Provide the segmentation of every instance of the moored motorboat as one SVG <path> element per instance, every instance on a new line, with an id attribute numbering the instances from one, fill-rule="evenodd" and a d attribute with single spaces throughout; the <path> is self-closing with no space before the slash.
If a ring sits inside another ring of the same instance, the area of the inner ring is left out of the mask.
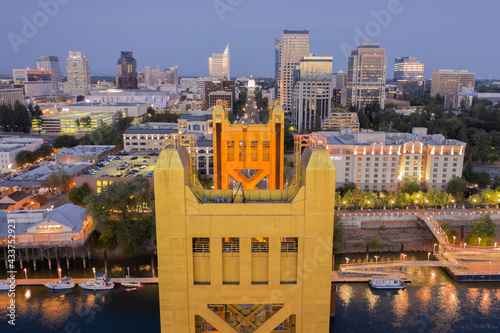
<path id="1" fill-rule="evenodd" d="M 96 275 L 95 279 L 85 282 L 78 284 L 78 286 L 84 289 L 89 290 L 109 290 L 114 288 L 115 284 L 108 279 L 104 273 L 100 273 Z"/>
<path id="2" fill-rule="evenodd" d="M 402 289 L 406 287 L 405 283 L 404 278 L 395 276 L 373 276 L 369 281 L 369 283 L 372 288 L 379 289 Z"/>
<path id="3" fill-rule="evenodd" d="M 53 290 L 61 290 L 70 289 L 74 288 L 75 284 L 72 280 L 72 278 L 70 277 L 65 277 L 58 281 L 55 281 L 45 284 L 46 287 Z"/>
<path id="4" fill-rule="evenodd" d="M 8 280 L 1 280 L 0 283 L 0 291 L 7 291 L 16 286 L 10 281 Z"/>
<path id="5" fill-rule="evenodd" d="M 127 267 L 127 271 L 128 273 L 126 277 L 126 280 L 121 282 L 122 287 L 129 288 L 136 288 L 140 287 L 140 282 L 134 281 L 134 280 L 130 278 L 130 274 L 129 267 Z"/>

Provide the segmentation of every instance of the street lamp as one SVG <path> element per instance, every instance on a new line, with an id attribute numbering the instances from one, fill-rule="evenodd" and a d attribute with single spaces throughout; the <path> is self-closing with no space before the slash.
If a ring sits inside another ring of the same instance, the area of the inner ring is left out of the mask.
<path id="1" fill-rule="evenodd" d="M 464 249 L 466 247 L 466 243 L 464 243 Z"/>
<path id="2" fill-rule="evenodd" d="M 405 258 L 407 255 L 406 254 L 402 254 L 402 260 L 404 263 Z"/>
<path id="3" fill-rule="evenodd" d="M 494 243 L 494 248 L 498 247 L 497 246 L 497 242 Z"/>
<path id="4" fill-rule="evenodd" d="M 347 257 L 345 258 L 347 262 L 347 266 L 348 264 L 350 259 Z"/>
<path id="5" fill-rule="evenodd" d="M 456 236 L 453 236 L 453 247 L 455 244 Z"/>
<path id="6" fill-rule="evenodd" d="M 475 210 L 476 199 L 473 199 L 474 205 L 473 204 Z"/>
<path id="7" fill-rule="evenodd" d="M 376 263 L 377 265 L 378 261 L 379 256 L 374 256 L 374 258 L 376 259 Z"/>
<path id="8" fill-rule="evenodd" d="M 394 200 L 391 200 L 391 212 L 393 210 Z"/>
<path id="9" fill-rule="evenodd" d="M 61 278 L 61 268 L 58 268 L 58 276 L 60 280 Z"/>
<path id="10" fill-rule="evenodd" d="M 456 260 L 455 265 L 455 274 L 456 274 L 458 262 Z"/>
<path id="11" fill-rule="evenodd" d="M 24 268 L 25 277 L 26 281 L 28 279 L 27 274 L 27 270 L 28 269 Z"/>
<path id="12" fill-rule="evenodd" d="M 437 242 L 436 244 L 435 242 L 433 252 L 434 254 L 436 251 Z"/>
<path id="13" fill-rule="evenodd" d="M 91 269 L 93 270 L 94 278 L 95 280 L 96 278 L 96 272 L 95 268 Z"/>
<path id="14" fill-rule="evenodd" d="M 478 247 L 480 247 L 481 239 L 479 236 L 478 239 L 479 243 L 478 241 Z"/>
<path id="15" fill-rule="evenodd" d="M 428 262 L 430 259 L 431 252 L 428 252 Z"/>

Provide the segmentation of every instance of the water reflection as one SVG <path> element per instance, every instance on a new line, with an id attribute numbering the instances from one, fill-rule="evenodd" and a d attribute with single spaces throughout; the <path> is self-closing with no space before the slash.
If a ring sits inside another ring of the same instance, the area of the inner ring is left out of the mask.
<path id="1" fill-rule="evenodd" d="M 343 301 L 345 308 L 348 308 L 350 301 L 353 295 L 353 287 L 349 284 L 343 284 L 342 286 L 341 284 L 337 290 L 337 296 Z"/>
<path id="2" fill-rule="evenodd" d="M 373 309 L 374 309 L 377 304 L 377 303 L 380 298 L 380 296 L 373 293 L 373 290 L 367 288 L 365 291 L 365 296 L 367 300 L 368 306 L 371 313 Z"/>

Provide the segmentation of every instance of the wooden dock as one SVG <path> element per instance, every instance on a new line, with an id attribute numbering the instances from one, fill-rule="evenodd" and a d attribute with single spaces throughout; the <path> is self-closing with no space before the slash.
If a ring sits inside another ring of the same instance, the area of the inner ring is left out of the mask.
<path id="1" fill-rule="evenodd" d="M 50 282 L 58 280 L 56 277 L 51 279 L 16 279 L 16 286 L 42 286 Z M 158 278 L 133 278 L 129 279 L 123 278 L 110 278 L 111 282 L 116 283 L 114 284 L 119 284 L 126 280 L 129 281 L 139 282 L 142 284 L 158 284 Z M 73 278 L 72 281 L 77 284 L 92 280 L 92 278 Z"/>
<path id="2" fill-rule="evenodd" d="M 370 275 L 366 275 L 362 276 L 360 275 L 356 276 L 352 276 L 349 274 L 345 274 L 339 271 L 332 271 L 332 280 L 331 278 L 332 283 L 368 283 L 372 276 Z M 389 276 L 394 276 L 403 277 L 405 282 L 407 283 L 411 283 L 406 274 L 396 273 L 391 274 L 391 272 L 387 272 L 388 277 Z"/>

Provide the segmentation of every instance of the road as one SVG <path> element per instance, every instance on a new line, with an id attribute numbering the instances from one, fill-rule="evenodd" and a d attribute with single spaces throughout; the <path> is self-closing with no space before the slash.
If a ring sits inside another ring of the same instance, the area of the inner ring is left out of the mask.
<path id="1" fill-rule="evenodd" d="M 249 91 L 247 95 L 247 99 L 246 104 L 244 109 L 244 113 L 242 117 L 241 122 L 243 124 L 260 124 L 259 115 L 255 99 L 255 95 L 254 92 Z"/>

